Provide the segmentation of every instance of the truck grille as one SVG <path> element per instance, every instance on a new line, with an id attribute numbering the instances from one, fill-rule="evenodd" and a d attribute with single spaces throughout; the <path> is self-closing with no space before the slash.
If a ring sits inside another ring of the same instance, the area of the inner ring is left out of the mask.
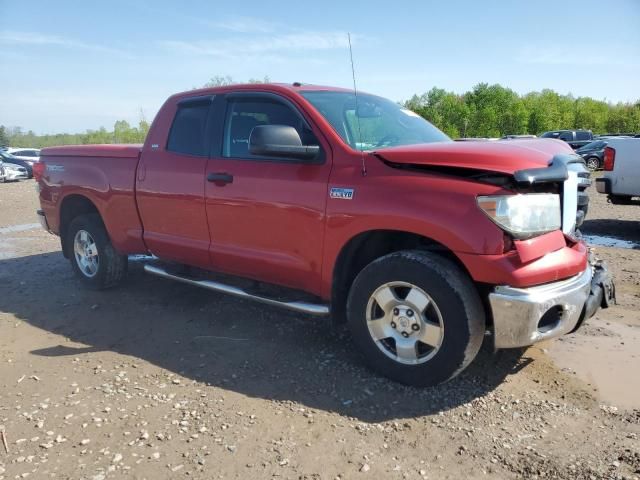
<path id="1" fill-rule="evenodd" d="M 564 183 L 562 193 L 562 229 L 565 234 L 574 235 L 576 230 L 581 226 L 586 216 L 588 209 L 589 197 L 586 191 L 587 187 L 591 185 L 590 173 L 583 163 L 570 163 L 567 165 L 568 177 Z"/>

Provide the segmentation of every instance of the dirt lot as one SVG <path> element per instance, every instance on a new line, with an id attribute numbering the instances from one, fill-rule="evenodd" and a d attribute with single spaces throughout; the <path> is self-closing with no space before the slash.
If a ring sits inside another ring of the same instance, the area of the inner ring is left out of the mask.
<path id="1" fill-rule="evenodd" d="M 0 441 L 0 480 L 19 478 L 103 479 L 108 478 L 276 478 L 297 479 L 400 478 L 535 478 L 640 479 L 640 205 L 610 206 L 592 189 L 592 206 L 584 229 L 596 243 L 612 243 L 597 236 L 614 235 L 630 248 L 597 247 L 597 253 L 608 261 L 617 281 L 619 306 L 598 313 L 580 333 L 524 350 L 493 352 L 487 346 L 468 370 L 449 384 L 433 389 L 413 389 L 397 385 L 365 370 L 345 331 L 332 331 L 324 321 L 242 301 L 144 275 L 139 261 L 133 264 L 126 284 L 108 292 L 90 292 L 79 287 L 59 250 L 58 239 L 35 227 L 36 196 L 33 182 L 0 185 L 0 430 L 5 432 L 6 450 Z"/>

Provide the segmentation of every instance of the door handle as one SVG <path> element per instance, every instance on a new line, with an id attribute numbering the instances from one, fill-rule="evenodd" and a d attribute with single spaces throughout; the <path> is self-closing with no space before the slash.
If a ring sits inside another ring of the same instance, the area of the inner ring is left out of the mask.
<path id="1" fill-rule="evenodd" d="M 211 182 L 224 184 L 233 183 L 233 177 L 231 174 L 225 173 L 209 173 L 207 176 L 207 181 Z"/>

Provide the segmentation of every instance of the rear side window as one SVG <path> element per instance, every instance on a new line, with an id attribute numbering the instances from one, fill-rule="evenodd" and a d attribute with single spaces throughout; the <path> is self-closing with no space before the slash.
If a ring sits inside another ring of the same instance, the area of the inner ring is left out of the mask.
<path id="1" fill-rule="evenodd" d="M 579 131 L 577 132 L 576 133 L 576 139 L 579 140 L 589 140 L 591 139 L 591 135 L 590 132 L 583 131 Z"/>
<path id="2" fill-rule="evenodd" d="M 198 156 L 208 156 L 206 145 L 206 132 L 207 120 L 210 104 L 208 103 L 198 103 L 193 105 L 187 105 L 179 107 L 173 122 L 170 132 L 167 145 L 167 150 L 174 152 Z"/>

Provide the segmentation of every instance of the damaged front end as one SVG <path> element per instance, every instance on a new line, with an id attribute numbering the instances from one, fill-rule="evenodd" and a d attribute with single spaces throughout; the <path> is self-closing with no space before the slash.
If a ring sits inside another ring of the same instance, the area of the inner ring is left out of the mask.
<path id="1" fill-rule="evenodd" d="M 587 189 L 591 184 L 590 173 L 581 157 L 573 153 L 547 154 L 550 161 L 526 165 L 530 168 L 509 171 L 507 162 L 503 159 L 492 168 L 489 161 L 476 163 L 445 161 L 435 157 L 423 158 L 417 163 L 411 163 L 408 158 L 386 151 L 373 153 L 391 167 L 416 171 L 495 185 L 516 195 L 542 193 L 558 195 L 560 199 L 560 218 L 555 231 L 544 234 L 515 235 L 502 225 L 521 263 L 520 271 L 526 271 L 535 265 L 544 265 L 544 270 L 555 273 L 532 283 L 490 282 L 474 277 L 478 281 L 487 283 L 488 312 L 492 320 L 496 348 L 511 348 L 527 346 L 539 341 L 557 337 L 575 331 L 600 308 L 606 308 L 615 301 L 615 286 L 605 263 L 596 257 L 583 240 L 580 230 L 588 212 L 589 200 Z M 564 258 L 558 248 L 573 255 L 574 259 L 588 255 L 585 269 L 563 278 L 561 273 Z"/>
<path id="2" fill-rule="evenodd" d="M 588 319 L 594 315 L 599 308 L 606 308 L 615 301 L 615 286 L 605 262 L 597 258 L 594 252 L 589 248 L 589 262 L 586 270 L 572 278 L 528 288 L 512 288 L 508 286 L 497 286 L 489 296 L 493 317 L 496 348 L 521 347 L 576 331 Z M 555 156 L 547 168 L 538 168 L 516 171 L 513 177 L 516 183 L 522 187 L 561 182 L 562 230 L 569 241 L 583 242 L 580 228 L 588 211 L 589 198 L 586 189 L 591 185 L 590 174 L 582 159 L 576 155 L 564 154 Z"/>

